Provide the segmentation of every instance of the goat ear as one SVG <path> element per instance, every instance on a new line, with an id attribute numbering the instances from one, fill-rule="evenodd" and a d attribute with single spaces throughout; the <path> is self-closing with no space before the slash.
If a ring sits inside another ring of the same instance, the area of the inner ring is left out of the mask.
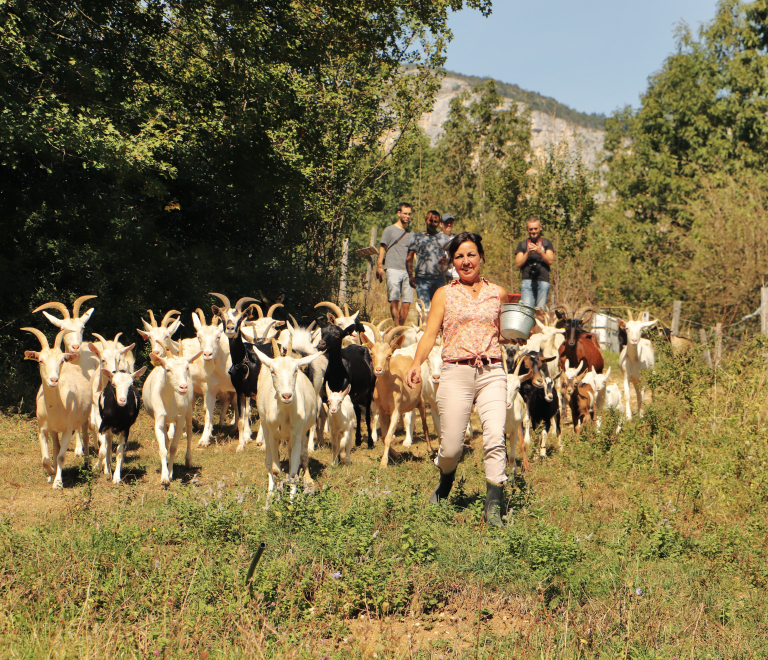
<path id="1" fill-rule="evenodd" d="M 353 332 L 357 331 L 357 324 L 352 324 L 344 328 L 342 335 L 342 337 L 350 336 Z"/>
<path id="2" fill-rule="evenodd" d="M 89 320 L 96 308 L 92 308 L 88 310 L 83 314 L 82 314 L 79 320 L 83 323 L 83 325 Z"/>
<path id="3" fill-rule="evenodd" d="M 191 316 L 192 316 L 193 325 L 196 331 L 200 331 L 201 323 L 196 312 L 192 312 Z"/>
<path id="4" fill-rule="evenodd" d="M 25 351 L 24 355 L 26 355 L 24 359 L 29 360 L 39 361 L 39 356 L 41 355 L 37 352 L 33 351 Z"/>
<path id="5" fill-rule="evenodd" d="M 63 321 L 45 311 L 41 312 L 51 323 L 60 328 L 62 328 L 62 325 Z"/>
<path id="6" fill-rule="evenodd" d="M 65 353 L 64 352 L 63 357 L 65 361 L 70 362 L 74 360 L 79 356 L 79 352 L 77 353 Z"/>
<path id="7" fill-rule="evenodd" d="M 203 351 L 199 351 L 199 352 L 192 356 L 193 357 L 186 358 L 186 355 L 185 358 L 190 364 L 199 358 L 203 355 Z"/>
<path id="8" fill-rule="evenodd" d="M 105 368 L 100 368 L 100 373 L 108 379 L 111 380 L 112 373 L 109 370 Z"/>
<path id="9" fill-rule="evenodd" d="M 618 323 L 621 328 L 626 328 L 626 324 L 625 321 L 620 318 L 617 318 Z"/>
<path id="10" fill-rule="evenodd" d="M 550 362 L 558 358 L 559 356 L 556 355 L 548 358 L 543 358 L 542 357 L 541 362 Z"/>
<path id="11" fill-rule="evenodd" d="M 335 324 L 336 318 L 333 314 L 332 312 L 328 312 L 326 316 L 328 324 Z"/>
<path id="12" fill-rule="evenodd" d="M 100 357 L 100 353 L 98 347 L 95 343 L 89 341 L 88 346 L 88 347 L 91 351 L 91 352 Z"/>
<path id="13" fill-rule="evenodd" d="M 348 384 L 343 393 L 342 399 L 350 393 L 351 388 L 351 384 L 352 383 Z"/>
<path id="14" fill-rule="evenodd" d="M 147 369 L 147 365 L 142 367 L 136 371 L 131 374 L 132 378 L 135 379 L 139 378 L 144 374 Z"/>
<path id="15" fill-rule="evenodd" d="M 149 333 L 146 332 L 139 329 L 137 329 L 137 331 L 143 339 L 147 340 L 150 336 Z"/>
<path id="16" fill-rule="evenodd" d="M 405 334 L 402 334 L 398 337 L 390 344 L 393 350 L 400 348 L 405 338 Z"/>
<path id="17" fill-rule="evenodd" d="M 531 379 L 534 375 L 533 372 L 528 372 L 519 378 L 519 379 L 521 383 Z"/>
<path id="18" fill-rule="evenodd" d="M 149 357 L 151 362 L 153 366 L 165 366 L 165 361 L 158 353 L 152 352 Z"/>
<path id="19" fill-rule="evenodd" d="M 610 375 L 611 369 L 611 367 L 610 366 L 605 374 L 605 375 L 606 383 Z"/>
<path id="20" fill-rule="evenodd" d="M 130 351 L 135 347 L 135 343 L 132 343 L 124 348 L 121 352 L 122 356 L 123 355 Z"/>
<path id="21" fill-rule="evenodd" d="M 373 344 L 370 340 L 365 334 L 361 333 L 360 332 L 360 337 L 362 342 L 370 349 L 372 349 L 373 348 Z"/>

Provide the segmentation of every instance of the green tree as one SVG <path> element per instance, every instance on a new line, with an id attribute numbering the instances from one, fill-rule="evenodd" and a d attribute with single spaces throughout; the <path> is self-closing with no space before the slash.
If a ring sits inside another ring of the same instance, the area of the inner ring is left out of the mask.
<path id="1" fill-rule="evenodd" d="M 147 307 L 191 310 L 203 303 L 207 291 L 220 290 L 234 295 L 287 293 L 293 310 L 310 309 L 310 302 L 327 293 L 336 268 L 339 237 L 351 231 L 384 163 L 369 158 L 390 135 L 389 152 L 396 153 L 432 100 L 450 33 L 446 24 L 448 12 L 467 6 L 490 12 L 488 0 L 400 3 L 376 0 L 294 2 L 290 0 L 225 0 L 219 2 L 164 0 L 72 0 L 63 2 L 6 0 L 0 4 L 0 207 L 4 237 L 0 252 L 3 274 L 0 318 L 7 334 L 2 344 L 6 373 L 16 368 L 18 324 L 43 324 L 27 310 L 45 298 L 66 301 L 86 292 L 100 296 L 92 328 L 103 333 L 129 330 Z"/>

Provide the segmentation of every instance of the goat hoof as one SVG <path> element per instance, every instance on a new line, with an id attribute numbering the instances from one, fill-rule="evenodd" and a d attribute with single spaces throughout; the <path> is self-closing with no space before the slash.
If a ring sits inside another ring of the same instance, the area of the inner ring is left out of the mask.
<path id="1" fill-rule="evenodd" d="M 374 443 L 371 441 L 369 441 L 367 445 L 368 447 L 368 449 L 374 449 Z"/>
<path id="2" fill-rule="evenodd" d="M 53 489 L 63 489 L 63 481 L 60 479 L 58 479 L 53 481 Z"/>
<path id="3" fill-rule="evenodd" d="M 116 474 L 112 480 L 112 484 L 117 485 L 121 483 L 121 480 L 119 476 L 117 475 Z"/>
<path id="4" fill-rule="evenodd" d="M 211 442 L 207 441 L 202 441 L 202 440 L 198 442 L 197 447 L 200 448 L 204 448 L 209 446 Z"/>
<path id="5" fill-rule="evenodd" d="M 403 442 L 403 447 L 411 447 L 413 443 L 412 441 L 407 440 Z"/>

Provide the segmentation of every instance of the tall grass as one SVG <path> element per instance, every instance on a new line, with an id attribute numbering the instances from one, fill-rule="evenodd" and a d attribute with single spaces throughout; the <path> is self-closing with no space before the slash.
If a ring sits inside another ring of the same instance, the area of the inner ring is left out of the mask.
<path id="1" fill-rule="evenodd" d="M 380 449 L 355 451 L 352 466 L 331 468 L 327 449 L 312 455 L 311 469 L 321 487 L 315 495 L 280 496 L 266 511 L 263 456 L 250 445 L 243 457 L 228 442 L 194 455 L 196 468 L 166 491 L 160 491 L 150 427 L 143 418 L 137 436 L 142 445 L 126 467 L 134 477 L 118 488 L 76 466 L 69 469 L 64 493 L 51 494 L 40 470 L 32 422 L 6 417 L 2 448 L 29 462 L 29 485 L 3 477 L 0 492 L 10 504 L 0 523 L 0 653 L 1 657 L 110 657 L 485 658 L 518 657 L 750 658 L 766 656 L 768 564 L 766 560 L 768 482 L 764 396 L 766 342 L 756 340 L 725 360 L 717 373 L 703 367 L 695 355 L 663 355 L 648 382 L 655 391 L 646 413 L 617 429 L 618 416 L 606 416 L 599 429 L 588 427 L 578 440 L 567 434 L 564 452 L 539 463 L 508 492 L 508 525 L 502 532 L 481 523 L 484 489 L 479 436 L 464 456 L 450 501 L 436 508 L 425 503 L 436 476 L 420 441 L 405 461 L 382 472 L 375 465 Z M 246 570 L 260 541 L 268 546 L 249 587 L 245 585 Z"/>

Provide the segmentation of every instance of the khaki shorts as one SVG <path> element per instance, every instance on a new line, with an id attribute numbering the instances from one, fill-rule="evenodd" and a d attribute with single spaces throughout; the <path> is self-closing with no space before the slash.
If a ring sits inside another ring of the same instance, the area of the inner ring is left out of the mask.
<path id="1" fill-rule="evenodd" d="M 399 301 L 405 303 L 413 303 L 415 299 L 415 291 L 410 285 L 409 279 L 407 271 L 389 268 L 385 271 L 388 297 L 388 301 Z"/>

